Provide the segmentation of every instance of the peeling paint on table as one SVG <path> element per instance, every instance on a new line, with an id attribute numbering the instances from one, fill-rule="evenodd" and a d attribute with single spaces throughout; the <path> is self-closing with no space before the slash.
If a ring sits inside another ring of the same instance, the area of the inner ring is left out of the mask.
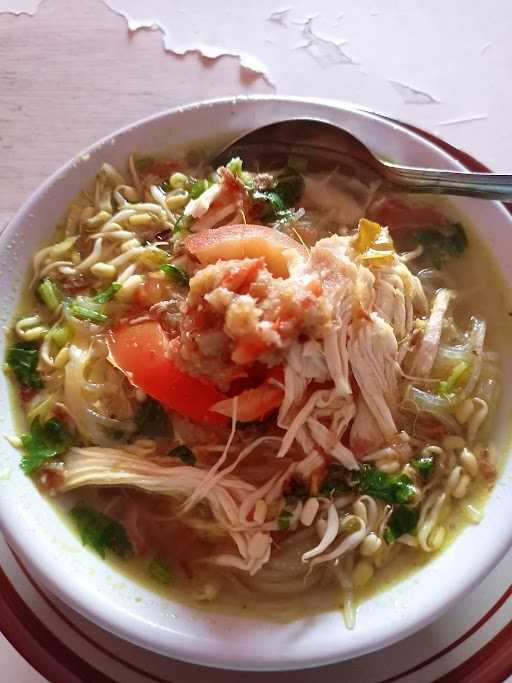
<path id="1" fill-rule="evenodd" d="M 160 34 L 149 31 L 139 31 L 133 35 L 128 34 L 125 20 L 112 12 L 99 0 L 83 0 L 79 2 L 64 0 L 43 0 L 35 16 L 0 14 L 0 201 L 0 231 L 21 204 L 47 176 L 86 147 L 116 129 L 155 112 L 207 97 L 273 91 L 264 80 L 242 70 L 236 57 L 222 57 L 208 61 L 197 52 L 182 56 L 170 55 L 163 50 Z"/>
<path id="2" fill-rule="evenodd" d="M 120 109 L 138 114 L 130 99 L 136 96 L 157 110 L 167 103 L 221 94 L 256 91 L 331 97 L 354 102 L 445 135 L 453 145 L 464 147 L 496 170 L 507 171 L 510 137 L 507 131 L 512 107 L 512 97 L 501 84 L 508 82 L 512 50 L 509 39 L 511 20 L 509 3 L 493 0 L 468 7 L 463 0 L 421 2 L 417 0 L 362 0 L 358 3 L 342 0 L 333 5 L 332 0 L 296 0 L 293 4 L 270 0 L 246 4 L 228 0 L 219 5 L 202 0 L 167 2 L 163 0 L 84 0 L 78 3 L 55 0 L 0 0 L 0 20 L 0 32 L 7 32 L 7 41 L 0 48 L 3 53 L 0 85 L 9 107 L 14 93 L 5 91 L 4 81 L 11 76 L 20 81 L 16 98 L 25 111 L 25 99 L 42 100 L 41 117 L 51 111 L 48 96 L 81 126 L 81 101 L 93 81 L 104 92 L 107 75 L 117 86 L 109 106 L 119 113 L 106 112 L 101 93 L 97 108 L 88 101 L 85 111 L 115 122 L 127 123 L 127 117 L 119 114 Z M 26 90 L 21 78 L 40 62 L 46 69 Z M 49 13 L 54 17 L 45 43 L 34 38 L 48 22 Z M 69 74 L 76 73 L 78 93 L 68 96 Z M 62 36 L 54 43 L 56 30 L 71 36 L 66 46 Z M 158 83 L 157 75 L 172 72 L 172 79 Z M 48 133 L 60 148 L 60 137 L 51 129 Z M 123 18 L 123 23 L 114 24 L 110 11 Z M 86 52 L 83 38 L 88 33 L 90 48 Z M 60 91 L 54 77 L 64 80 Z M 162 90 L 170 96 L 162 102 Z M 74 47 L 72 36 L 81 38 Z M 15 17 L 12 13 L 32 13 Z M 5 100 L 0 111 L 5 116 Z M 154 63 L 147 63 L 150 52 Z M 87 71 L 94 68 L 94 79 Z"/>
<path id="3" fill-rule="evenodd" d="M 42 0 L 0 0 L 0 13 L 6 13 L 18 16 L 22 14 L 26 14 L 32 16 L 36 13 Z"/>

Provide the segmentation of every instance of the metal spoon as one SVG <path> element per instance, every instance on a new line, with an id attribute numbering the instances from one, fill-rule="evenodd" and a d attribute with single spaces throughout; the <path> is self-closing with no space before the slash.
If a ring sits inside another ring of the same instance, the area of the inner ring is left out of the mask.
<path id="1" fill-rule="evenodd" d="M 437 170 L 403 166 L 378 159 L 359 139 L 346 131 L 326 121 L 311 119 L 294 119 L 266 125 L 241 136 L 222 149 L 210 162 L 216 167 L 227 163 L 231 158 L 240 156 L 249 170 L 276 168 L 287 164 L 290 156 L 307 158 L 309 171 L 337 170 L 354 175 L 364 181 L 380 180 L 382 189 L 392 191 L 453 195 L 512 201 L 512 175 Z"/>

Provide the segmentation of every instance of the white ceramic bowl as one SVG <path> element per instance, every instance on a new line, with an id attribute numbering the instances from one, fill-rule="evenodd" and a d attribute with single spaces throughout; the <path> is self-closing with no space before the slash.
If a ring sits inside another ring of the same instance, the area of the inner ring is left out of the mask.
<path id="1" fill-rule="evenodd" d="M 3 439 L 0 443 L 0 525 L 12 549 L 17 553 L 35 580 L 60 597 L 67 604 L 102 627 L 141 646 L 180 659 L 218 667 L 241 669 L 274 670 L 310 667 L 350 658 L 384 647 L 425 626 L 459 600 L 494 567 L 512 543 L 512 458 L 508 462 L 488 504 L 483 523 L 466 529 L 447 550 L 407 580 L 368 601 L 360 608 L 355 631 L 346 631 L 338 610 L 285 625 L 256 620 L 215 615 L 171 603 L 119 574 L 81 544 L 78 539 L 19 468 L 19 453 Z M 348 129 L 380 154 L 405 163 L 460 170 L 462 165 L 431 143 L 403 127 L 378 116 L 332 102 L 266 97 L 215 100 L 165 112 L 130 126 L 97 143 L 59 170 L 29 199 L 8 226 L 0 241 L 0 290 L 2 294 L 1 324 L 11 321 L 33 251 L 47 240 L 75 194 L 92 180 L 101 163 L 108 161 L 123 167 L 130 152 L 156 153 L 172 145 L 193 145 L 199 136 L 228 137 L 273 121 L 302 116 L 320 117 Z M 501 204 L 459 199 L 456 203 L 470 216 L 476 226 L 486 227 L 482 238 L 491 250 L 508 285 L 512 286 L 512 220 Z M 505 449 L 506 422 L 510 414 L 511 356 L 505 359 L 505 391 L 496 437 Z M 0 433 L 15 433 L 6 378 L 0 373 Z M 0 354 L 5 355 L 5 341 L 2 335 Z"/>

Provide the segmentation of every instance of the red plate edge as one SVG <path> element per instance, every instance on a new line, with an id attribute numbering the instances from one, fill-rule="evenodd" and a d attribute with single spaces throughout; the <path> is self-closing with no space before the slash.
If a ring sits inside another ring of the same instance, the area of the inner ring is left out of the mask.
<path id="1" fill-rule="evenodd" d="M 10 643 L 36 671 L 53 683 L 117 683 L 98 670 L 61 642 L 52 634 L 20 597 L 0 567 L 0 630 Z M 502 683 L 512 672 L 512 649 L 510 645 L 512 637 L 512 621 L 467 660 L 437 680 L 437 683 Z M 472 172 L 489 172 L 488 168 L 470 155 L 428 132 L 414 126 L 377 113 L 379 117 L 400 125 L 445 151 Z M 456 647 L 482 627 L 506 601 L 512 593 L 512 584 L 505 593 L 477 623 L 457 640 L 429 659 L 412 668 L 381 683 L 391 683 L 428 665 Z M 512 204 L 505 204 L 506 209 L 512 214 Z M 73 625 L 74 629 L 84 638 L 82 633 Z M 132 668 L 128 662 L 123 665 Z"/>

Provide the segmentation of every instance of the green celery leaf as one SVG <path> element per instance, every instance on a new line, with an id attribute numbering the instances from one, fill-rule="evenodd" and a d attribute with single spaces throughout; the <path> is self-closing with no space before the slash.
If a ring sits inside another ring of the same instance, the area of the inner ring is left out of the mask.
<path id="1" fill-rule="evenodd" d="M 360 470 L 354 473 L 352 480 L 360 492 L 391 503 L 399 503 L 403 504 L 408 503 L 413 499 L 416 490 L 412 481 L 408 476 L 403 474 L 398 476 L 379 471 L 376 467 L 365 464 Z"/>
<path id="2" fill-rule="evenodd" d="M 424 254 L 431 261 L 435 268 L 441 269 L 450 258 L 460 256 L 469 244 L 463 227 L 461 223 L 456 223 L 451 226 L 450 232 L 445 232 L 433 229 L 424 230 L 418 233 L 416 237 L 418 241 L 424 248 Z"/>
<path id="3" fill-rule="evenodd" d="M 14 373 L 19 382 L 26 387 L 35 388 L 40 388 L 44 385 L 37 368 L 39 357 L 39 346 L 34 342 L 16 342 L 8 348 L 6 361 L 8 366 Z"/>
<path id="4" fill-rule="evenodd" d="M 42 424 L 37 417 L 32 423 L 30 434 L 23 434 L 21 438 L 24 454 L 21 461 L 21 467 L 25 473 L 30 474 L 47 462 L 53 458 L 66 452 L 73 440 L 71 435 L 64 424 L 55 417 Z"/>
<path id="5" fill-rule="evenodd" d="M 419 511 L 402 506 L 399 507 L 395 508 L 389 518 L 384 534 L 385 541 L 389 544 L 403 535 L 414 531 L 417 525 L 419 518 Z"/>
<path id="6" fill-rule="evenodd" d="M 428 453 L 419 456 L 411 461 L 412 466 L 425 480 L 431 474 L 434 468 L 435 464 L 435 455 Z"/>
<path id="7" fill-rule="evenodd" d="M 84 502 L 80 502 L 73 507 L 70 513 L 78 528 L 83 545 L 90 545 L 104 560 L 107 550 L 111 551 L 123 559 L 133 550 L 124 527 L 119 522 L 96 510 Z"/>
<path id="8" fill-rule="evenodd" d="M 290 210 L 296 202 L 300 199 L 304 190 L 304 180 L 301 174 L 291 167 L 286 167 L 275 179 L 272 185 L 269 189 L 261 190 L 255 190 L 251 192 L 252 199 L 261 207 L 261 219 L 267 222 L 287 222 L 293 218 L 293 211 Z"/>

